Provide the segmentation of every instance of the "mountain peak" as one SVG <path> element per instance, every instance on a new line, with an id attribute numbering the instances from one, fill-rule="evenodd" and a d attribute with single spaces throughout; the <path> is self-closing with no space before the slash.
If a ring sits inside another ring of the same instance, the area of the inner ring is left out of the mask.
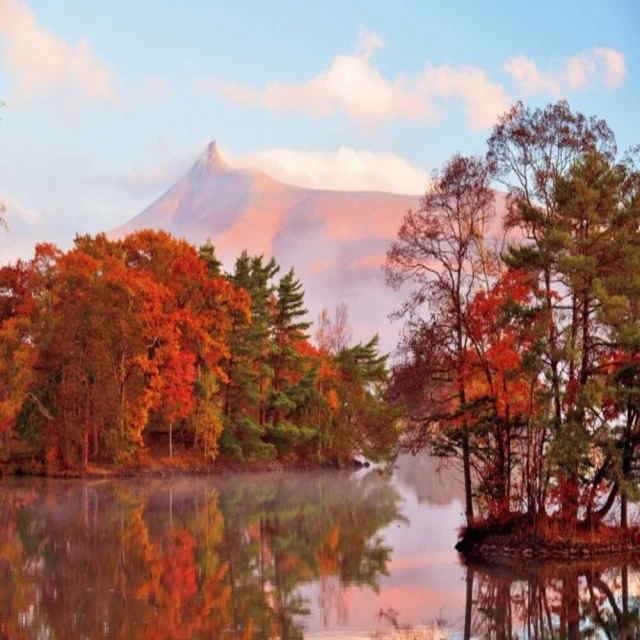
<path id="1" fill-rule="evenodd" d="M 213 172 L 226 171 L 228 167 L 221 157 L 219 151 L 218 145 L 216 140 L 212 140 L 208 144 L 206 149 L 202 155 L 195 164 L 194 169 L 199 173 L 205 174 Z"/>
<path id="2" fill-rule="evenodd" d="M 221 164 L 222 162 L 219 152 L 218 145 L 216 139 L 209 142 L 207 147 L 206 154 L 208 161 L 212 164 Z"/>

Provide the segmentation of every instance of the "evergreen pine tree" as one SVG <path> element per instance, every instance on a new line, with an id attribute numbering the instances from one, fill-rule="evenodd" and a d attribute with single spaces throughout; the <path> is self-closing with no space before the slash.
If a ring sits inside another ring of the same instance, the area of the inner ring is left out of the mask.
<path id="1" fill-rule="evenodd" d="M 307 358 L 300 353 L 300 346 L 310 337 L 306 332 L 312 324 L 302 318 L 308 314 L 304 304 L 304 289 L 293 268 L 279 280 L 273 323 L 273 350 L 271 365 L 273 377 L 268 409 L 270 438 L 278 444 L 295 442 L 301 434 L 299 427 L 288 420 L 311 390 L 314 378 L 305 375 L 305 365 Z"/>
<path id="2" fill-rule="evenodd" d="M 210 238 L 207 239 L 199 248 L 199 257 L 206 263 L 209 276 L 212 277 L 221 275 L 222 269 L 222 262 L 217 258 L 214 245 L 212 243 Z"/>
<path id="3" fill-rule="evenodd" d="M 251 298 L 251 320 L 247 321 L 242 314 L 235 314 L 229 341 L 230 355 L 225 365 L 225 370 L 228 380 L 223 389 L 223 410 L 224 430 L 222 440 L 222 449 L 240 459 L 252 459 L 268 457 L 273 453 L 273 448 L 262 442 L 266 393 L 271 375 L 268 364 L 271 352 L 271 300 L 275 288 L 271 281 L 279 268 L 274 259 L 263 265 L 263 256 L 250 257 L 245 250 L 236 262 L 233 274 L 227 276 L 236 286 L 247 291 Z"/>

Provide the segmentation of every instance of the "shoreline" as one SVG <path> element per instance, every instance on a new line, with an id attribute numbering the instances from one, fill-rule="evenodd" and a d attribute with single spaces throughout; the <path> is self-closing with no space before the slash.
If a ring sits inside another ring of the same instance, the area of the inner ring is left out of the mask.
<path id="1" fill-rule="evenodd" d="M 596 575 L 615 567 L 625 566 L 632 567 L 640 567 L 640 554 L 632 555 L 617 555 L 608 557 L 590 558 L 558 559 L 549 558 L 542 562 L 532 562 L 528 559 L 520 556 L 507 558 L 507 557 L 481 559 L 477 558 L 463 558 L 463 566 L 473 572 L 478 571 L 495 579 L 505 581 L 520 581 L 525 580 L 542 584 L 550 579 L 555 579 L 559 576 L 583 576 Z"/>
<path id="2" fill-rule="evenodd" d="M 532 559 L 542 560 L 546 563 L 550 561 L 587 561 L 611 558 L 621 558 L 640 557 L 640 526 L 635 526 L 626 528 L 616 525 L 580 522 L 570 525 L 552 518 L 546 517 L 533 525 L 525 516 L 517 516 L 502 522 L 491 522 L 475 523 L 463 529 L 460 538 L 455 547 L 465 561 L 473 562 L 528 561 Z"/>
<path id="3" fill-rule="evenodd" d="M 208 465 L 187 467 L 180 463 L 170 464 L 157 463 L 153 466 L 127 466 L 120 468 L 105 466 L 90 465 L 87 469 L 76 468 L 64 469 L 47 469 L 28 464 L 13 463 L 9 461 L 0 462 L 0 471 L 2 477 L 25 478 L 64 479 L 92 480 L 99 479 L 138 478 L 217 476 L 228 476 L 246 473 L 250 474 L 271 473 L 356 470 L 363 468 L 371 468 L 372 464 L 368 462 L 361 462 L 355 459 L 344 465 L 324 464 L 295 461 L 234 462 L 226 460 Z"/>

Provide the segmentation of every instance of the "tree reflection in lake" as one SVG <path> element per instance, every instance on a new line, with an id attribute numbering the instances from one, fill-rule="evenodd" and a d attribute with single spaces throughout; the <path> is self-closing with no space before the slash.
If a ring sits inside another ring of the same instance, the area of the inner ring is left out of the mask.
<path id="1" fill-rule="evenodd" d="M 336 473 L 330 474 L 243 476 L 234 478 L 161 480 L 91 483 L 57 483 L 9 481 L 0 486 L 0 638 L 31 637 L 75 638 L 304 638 L 304 621 L 311 605 L 299 590 L 304 583 L 319 582 L 325 607 L 332 608 L 342 589 L 353 583 L 377 589 L 380 576 L 386 575 L 391 552 L 378 533 L 385 526 L 400 519 L 400 497 L 388 479 L 373 472 L 365 477 Z"/>
<path id="2" fill-rule="evenodd" d="M 638 637 L 640 629 L 640 567 L 627 565 L 610 567 L 595 563 L 541 565 L 536 560 L 525 567 L 516 568 L 504 566 L 471 566 L 467 568 L 467 603 L 463 638 L 565 638 L 576 639 L 585 637 L 630 639 Z"/>
<path id="3" fill-rule="evenodd" d="M 421 483 L 419 473 L 399 473 L 394 477 L 372 473 L 318 473 L 91 482 L 8 480 L 0 484 L 0 638 L 217 638 L 228 640 L 261 638 L 368 640 L 374 637 L 397 640 L 465 638 L 631 638 L 640 633 L 640 564 L 608 567 L 590 563 L 568 567 L 529 561 L 519 568 L 503 566 L 461 566 L 453 546 L 461 505 L 458 500 L 446 505 L 452 486 L 428 479 Z M 378 618 L 381 610 L 394 615 Z M 403 513 L 412 519 L 405 527 Z"/>
<path id="4" fill-rule="evenodd" d="M 560 639 L 600 638 L 628 640 L 640 637 L 640 567 L 626 565 L 615 567 L 606 567 L 597 563 L 536 565 L 532 563 L 527 567 L 476 564 L 467 567 L 465 580 L 466 602 L 464 614 L 457 620 L 441 619 L 428 624 L 414 625 L 403 623 L 401 611 L 393 610 L 381 612 L 381 617 L 387 621 L 386 629 L 370 635 L 375 640 L 443 640 L 447 638 L 512 640 L 516 638 L 545 640 Z"/>

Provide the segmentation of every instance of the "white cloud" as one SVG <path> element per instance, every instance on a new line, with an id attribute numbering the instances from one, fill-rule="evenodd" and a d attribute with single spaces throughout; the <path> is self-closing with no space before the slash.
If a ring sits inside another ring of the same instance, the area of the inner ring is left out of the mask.
<path id="1" fill-rule="evenodd" d="M 527 94 L 540 93 L 546 93 L 556 95 L 581 90 L 597 82 L 603 82 L 608 88 L 615 88 L 621 86 L 626 73 L 624 56 L 614 49 L 608 48 L 594 48 L 587 53 L 567 58 L 559 69 L 551 71 L 542 71 L 534 60 L 520 55 L 509 60 L 503 65 L 502 70 L 514 80 L 520 90 Z"/>
<path id="2" fill-rule="evenodd" d="M 292 111 L 305 112 L 317 117 L 326 117 L 343 112 L 356 119 L 366 121 L 383 121 L 396 119 L 423 120 L 433 116 L 435 112 L 431 104 L 400 76 L 390 80 L 386 78 L 371 63 L 369 56 L 373 50 L 375 43 L 370 40 L 363 45 L 365 52 L 353 55 L 339 55 L 335 57 L 329 68 L 302 84 L 289 84 L 273 81 L 261 89 L 234 83 L 218 83 L 214 85 L 223 96 L 232 101 L 247 106 L 260 106 L 276 112 Z"/>
<path id="3" fill-rule="evenodd" d="M 86 98 L 114 103 L 117 99 L 112 72 L 96 58 L 88 41 L 84 38 L 74 43 L 67 43 L 51 31 L 39 25 L 35 16 L 26 3 L 15 0 L 0 0 L 0 36 L 3 46 L 3 62 L 6 69 L 17 78 L 18 102 L 25 102 L 39 94 L 53 93 L 58 90 L 65 90 Z"/>
<path id="4" fill-rule="evenodd" d="M 384 38 L 361 27 L 355 53 L 336 55 L 329 67 L 308 80 L 297 84 L 290 84 L 274 81 L 259 89 L 244 84 L 219 82 L 209 79 L 200 80 L 197 85 L 200 90 L 218 92 L 231 101 L 247 106 L 259 106 L 275 112 L 296 111 L 310 114 L 317 117 L 327 117 L 339 113 L 345 113 L 356 120 L 372 122 L 400 119 L 425 120 L 437 117 L 438 111 L 435 101 L 459 100 L 464 103 L 471 129 L 475 131 L 492 125 L 498 115 L 508 108 L 510 102 L 502 85 L 491 82 L 482 70 L 468 66 L 456 69 L 446 65 L 439 67 L 428 66 L 422 76 L 410 78 L 400 74 L 389 78 L 384 76 L 371 60 L 373 52 L 385 46 Z"/>
<path id="5" fill-rule="evenodd" d="M 623 55 L 614 49 L 610 48 L 595 48 L 594 53 L 604 64 L 604 79 L 607 86 L 611 88 L 615 88 L 621 86 L 624 80 L 626 73 L 625 60 Z"/>
<path id="6" fill-rule="evenodd" d="M 397 154 L 342 147 L 333 152 L 300 150 L 277 148 L 260 150 L 243 155 L 234 156 L 219 146 L 218 151 L 224 163 L 234 168 L 256 168 L 281 182 L 307 188 L 352 191 L 375 190 L 401 194 L 424 194 L 429 179 L 427 172 Z M 144 168 L 128 170 L 100 180 L 101 184 L 117 186 L 134 197 L 151 197 L 171 187 L 188 169 L 198 152 L 186 156 L 166 157 Z"/>
<path id="7" fill-rule="evenodd" d="M 198 90 L 218 92 L 231 101 L 247 106 L 259 106 L 275 112 L 295 111 L 318 117 L 326 117 L 341 113 L 363 122 L 386 121 L 399 119 L 414 120 L 434 119 L 452 102 L 462 102 L 471 131 L 477 131 L 491 127 L 499 116 L 509 108 L 512 100 L 503 84 L 492 80 L 485 70 L 472 66 L 453 67 L 449 64 L 435 66 L 427 62 L 424 72 L 419 77 L 408 77 L 400 74 L 390 77 L 384 76 L 372 61 L 373 52 L 386 46 L 384 38 L 361 27 L 358 35 L 355 53 L 336 55 L 327 69 L 300 83 L 269 82 L 262 88 L 236 83 L 220 82 L 213 79 L 202 79 L 197 84 Z M 542 71 L 535 60 L 521 56 L 510 59 L 502 67 L 502 71 L 514 80 L 520 93 L 560 94 L 581 89 L 599 80 L 612 89 L 621 85 L 626 74 L 624 57 L 613 48 L 594 48 L 585 54 L 567 58 L 560 69 L 553 71 Z"/>
<path id="8" fill-rule="evenodd" d="M 402 194 L 424 194 L 428 181 L 427 173 L 401 156 L 391 153 L 378 153 L 366 150 L 358 150 L 342 146 L 336 152 L 306 151 L 287 149 L 266 149 L 235 158 L 223 151 L 221 152 L 230 165 L 235 166 L 258 168 L 277 180 L 303 187 L 321 189 L 356 191 L 365 190 L 376 190 Z"/>
<path id="9" fill-rule="evenodd" d="M 509 97 L 501 84 L 491 82 L 487 77 L 484 71 L 470 66 L 455 69 L 447 65 L 439 67 L 427 66 L 417 85 L 426 95 L 463 101 L 469 124 L 472 131 L 477 131 L 493 126 L 498 116 L 509 108 L 511 101 Z"/>
<path id="10" fill-rule="evenodd" d="M 367 30 L 366 28 L 361 26 L 359 30 L 356 49 L 357 53 L 369 59 L 375 50 L 384 48 L 386 44 L 385 40 L 380 36 Z"/>

